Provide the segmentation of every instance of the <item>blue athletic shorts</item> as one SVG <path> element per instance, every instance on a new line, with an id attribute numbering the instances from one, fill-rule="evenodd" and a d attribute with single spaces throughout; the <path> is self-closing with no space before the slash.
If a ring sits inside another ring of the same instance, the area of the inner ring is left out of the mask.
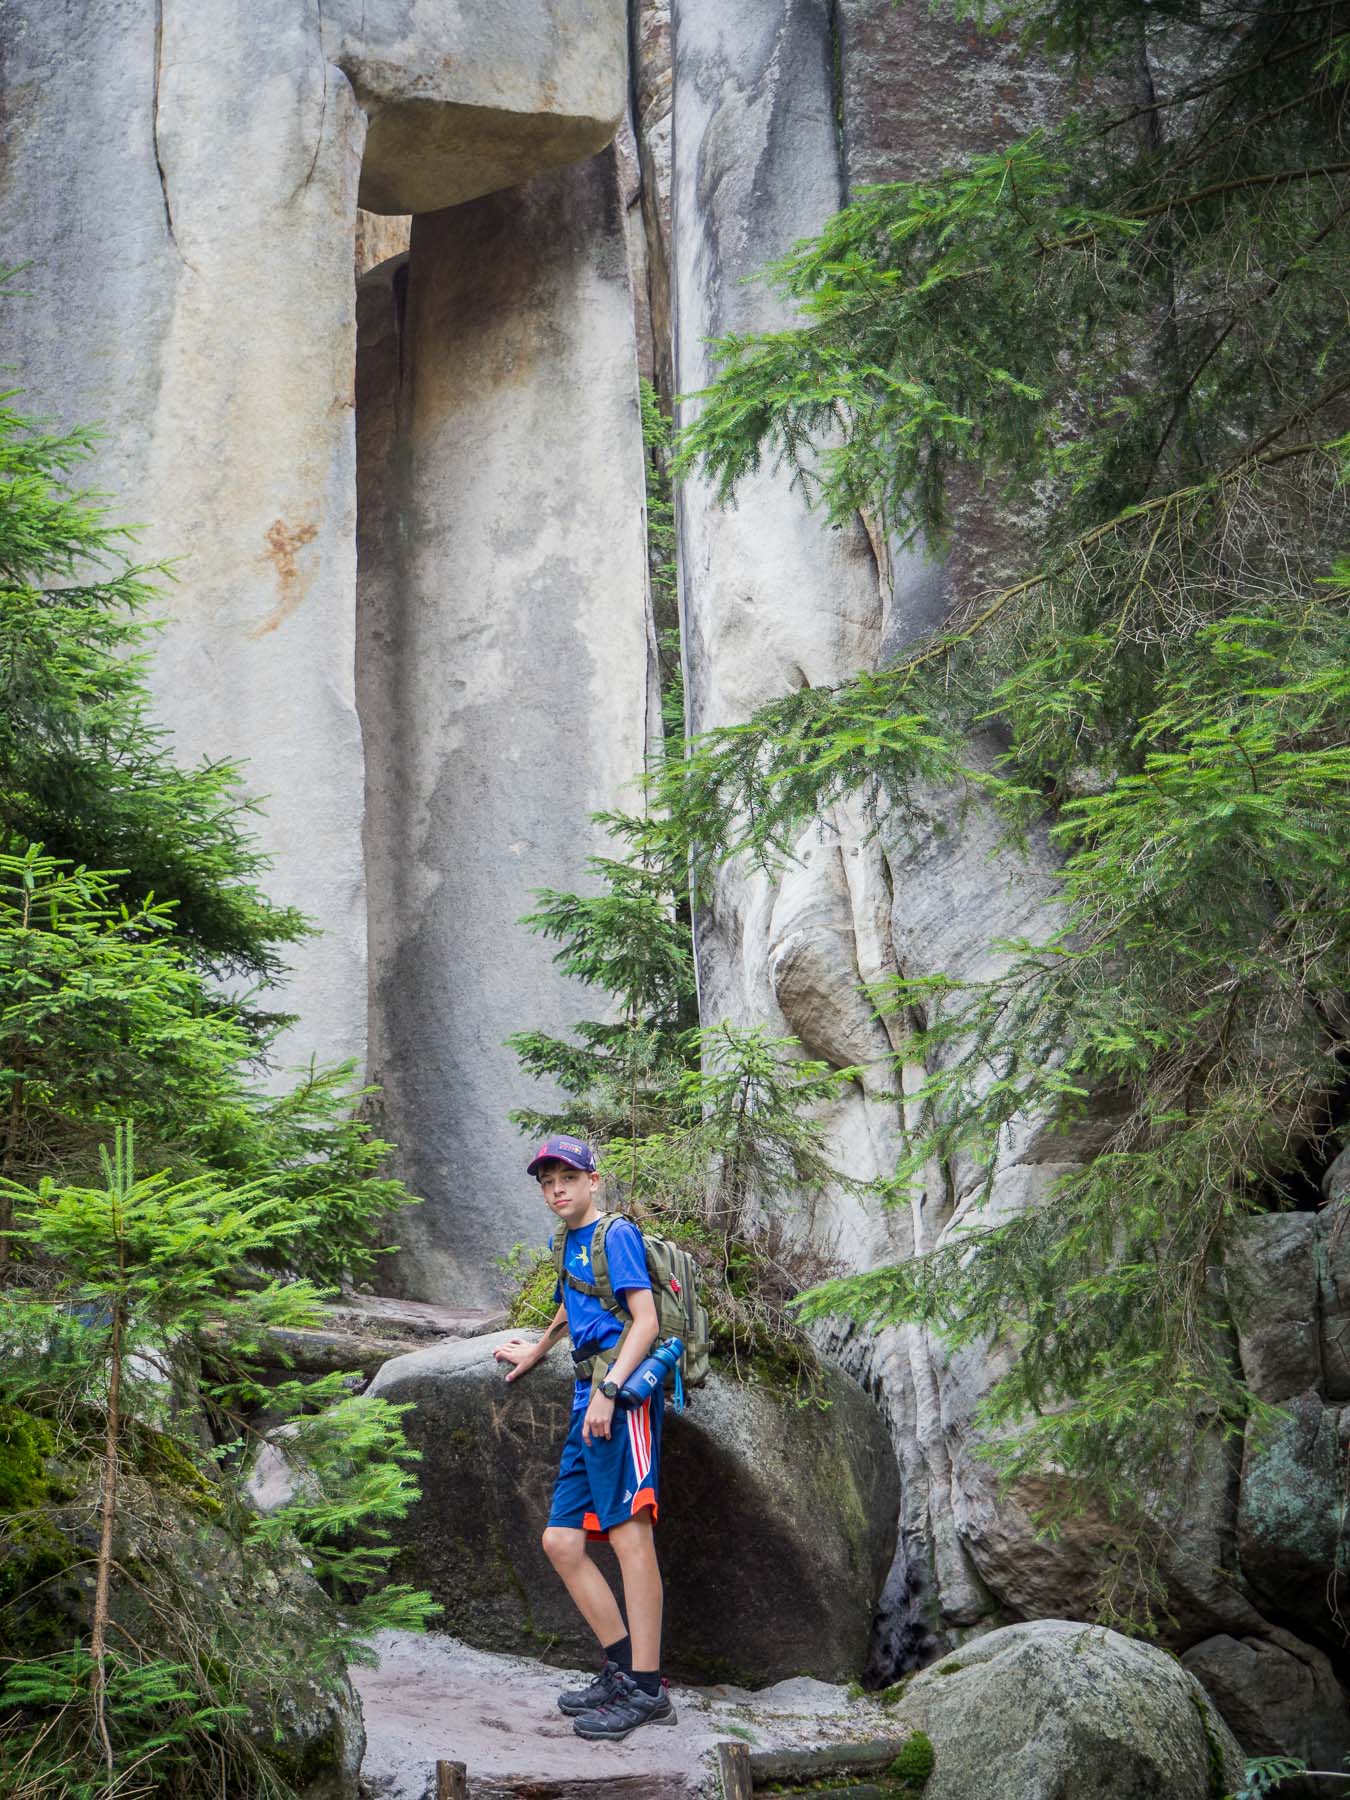
<path id="1" fill-rule="evenodd" d="M 548 1524 L 586 1530 L 591 1538 L 605 1539 L 611 1527 L 621 1524 L 649 1507 L 653 1523 L 658 1515 L 658 1480 L 664 1393 L 658 1388 L 650 1398 L 633 1409 L 615 1408 L 610 1438 L 583 1443 L 584 1406 L 574 1409 L 553 1494 Z"/>

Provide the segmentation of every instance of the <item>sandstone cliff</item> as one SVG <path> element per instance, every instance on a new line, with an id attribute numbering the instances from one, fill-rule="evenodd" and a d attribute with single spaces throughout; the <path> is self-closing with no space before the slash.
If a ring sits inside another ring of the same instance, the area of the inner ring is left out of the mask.
<path id="1" fill-rule="evenodd" d="M 541 944 L 516 929 L 534 886 L 583 886 L 594 810 L 624 804 L 656 727 L 637 383 L 641 367 L 668 397 L 705 385 L 710 335 L 773 325 L 777 302 L 746 279 L 824 221 L 857 182 L 898 178 L 1026 129 L 1061 103 L 1061 78 L 943 18 L 903 16 L 885 0 L 639 0 L 455 6 L 436 0 L 297 3 L 118 0 L 75 12 L 12 0 L 4 20 L 0 263 L 28 265 L 8 314 L 12 359 L 28 410 L 104 426 L 97 481 L 144 531 L 145 554 L 180 559 L 154 683 L 183 757 L 247 755 L 275 861 L 272 891 L 313 915 L 323 931 L 296 960 L 290 1057 L 353 1055 L 384 1088 L 384 1121 L 426 1206 L 402 1227 L 398 1282 L 411 1297 L 473 1304 L 495 1290 L 494 1255 L 542 1233 L 509 1110 L 529 1097 L 503 1039 L 526 1023 L 564 1032 L 583 1007 Z M 804 832 L 788 875 L 726 871 L 701 899 L 696 943 L 703 1013 L 791 1032 L 825 1061 L 872 1069 L 828 1121 L 837 1160 L 865 1180 L 893 1167 L 904 1116 L 885 1060 L 901 1041 L 860 999 L 859 986 L 892 971 L 987 972 L 990 942 L 1047 928 L 1055 870 L 1044 844 L 1014 863 L 976 815 L 959 837 L 943 834 L 944 796 L 932 796 L 932 832 L 872 831 L 849 806 Z M 1257 1248 L 1240 1353 L 1257 1373 L 1264 1320 L 1298 1292 L 1313 1346 L 1278 1398 L 1297 1402 L 1288 1443 L 1210 1457 L 1169 1556 L 1174 1638 L 1234 1720 L 1263 1688 L 1315 1725 L 1320 1755 L 1346 1747 L 1347 1713 L 1332 1671 L 1344 1644 L 1329 1607 L 1287 1589 L 1339 1580 L 1343 1321 L 1309 1246 L 1273 1231 Z M 678 506 L 685 687 L 692 729 L 740 721 L 768 698 L 879 666 L 944 615 L 963 572 L 1000 553 L 1000 526 L 971 501 L 953 567 L 898 551 L 864 521 L 827 533 L 783 475 L 765 468 L 726 511 L 690 480 Z M 1081 1613 L 1099 1544 L 1093 1521 L 1055 1545 L 1037 1540 L 1027 1494 L 999 1501 L 972 1450 L 970 1415 L 997 1368 L 903 1330 L 832 1345 L 882 1403 L 901 1463 L 900 1546 L 873 1655 L 878 1676 L 918 1662 L 938 1643 L 1025 1617 Z M 962 1212 L 974 1174 L 943 1170 L 907 1215 L 836 1197 L 816 1228 L 857 1269 L 929 1248 Z M 1030 1124 L 1005 1153 L 997 1204 L 1028 1205 L 1085 1144 L 1040 1142 Z M 1259 1276 L 1275 1254 L 1303 1257 L 1293 1290 Z"/>

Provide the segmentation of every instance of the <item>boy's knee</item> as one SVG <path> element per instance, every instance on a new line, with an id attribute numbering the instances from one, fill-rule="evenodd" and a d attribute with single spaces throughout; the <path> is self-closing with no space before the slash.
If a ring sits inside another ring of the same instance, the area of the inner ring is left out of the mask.
<path id="1" fill-rule="evenodd" d="M 627 1558 L 655 1557 L 655 1537 L 650 1513 L 644 1509 L 640 1514 L 610 1529 L 610 1543 L 621 1564 Z"/>
<path id="2" fill-rule="evenodd" d="M 549 1525 L 542 1534 L 542 1546 L 546 1555 L 555 1568 L 574 1565 L 586 1555 L 585 1533 L 580 1530 Z"/>

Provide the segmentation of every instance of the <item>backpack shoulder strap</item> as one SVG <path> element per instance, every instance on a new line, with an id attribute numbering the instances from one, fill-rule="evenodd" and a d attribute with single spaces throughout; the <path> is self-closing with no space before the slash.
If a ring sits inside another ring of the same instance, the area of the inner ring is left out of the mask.
<path id="1" fill-rule="evenodd" d="M 613 1220 L 613 1215 L 601 1215 L 595 1227 L 590 1250 L 592 1280 L 586 1280 L 565 1267 L 563 1261 L 566 1233 L 562 1234 L 560 1241 L 555 1241 L 553 1260 L 561 1281 L 576 1290 L 598 1299 L 602 1307 L 621 1320 L 628 1320 L 629 1315 L 616 1298 L 609 1277 L 605 1239 L 608 1228 Z"/>
<path id="2" fill-rule="evenodd" d="M 630 1317 L 615 1295 L 609 1273 L 606 1241 L 609 1228 L 617 1215 L 602 1215 L 596 1225 L 590 1250 L 592 1275 L 594 1279 L 594 1291 L 602 1306 L 618 1318 L 626 1320 Z"/>

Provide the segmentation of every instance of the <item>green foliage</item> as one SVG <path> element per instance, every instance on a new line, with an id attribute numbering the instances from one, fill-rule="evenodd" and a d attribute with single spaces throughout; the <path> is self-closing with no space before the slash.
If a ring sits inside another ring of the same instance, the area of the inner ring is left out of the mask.
<path id="1" fill-rule="evenodd" d="M 47 1465 L 55 1459 L 83 1485 L 96 1478 L 102 1528 L 89 1645 L 0 1663 L 0 1754 L 40 1792 L 108 1792 L 134 1770 L 145 1790 L 184 1791 L 223 1755 L 237 1765 L 246 1791 L 281 1787 L 263 1768 L 242 1718 L 281 1701 L 291 1681 L 332 1682 L 343 1657 L 361 1656 L 372 1629 L 424 1620 L 428 1599 L 385 1581 L 388 1527 L 417 1497 L 396 1406 L 346 1393 L 343 1376 L 261 1387 L 252 1359 L 267 1330 L 317 1323 L 321 1296 L 311 1282 L 256 1273 L 316 1222 L 277 1181 L 230 1186 L 211 1176 L 136 1175 L 129 1129 L 96 1186 L 5 1184 L 15 1220 L 9 1235 L 23 1252 L 0 1295 L 0 1429 L 19 1446 L 0 1530 L 0 1560 L 22 1563 L 26 1529 L 38 1522 L 66 1546 L 68 1563 L 83 1559 L 89 1508 L 48 1495 Z M 183 1523 L 194 1512 L 243 1568 L 280 1566 L 300 1553 L 335 1601 L 282 1638 L 263 1628 L 244 1647 L 231 1642 L 198 1579 L 204 1544 Z M 292 1415 L 279 1443 L 298 1471 L 289 1501 L 260 1518 L 242 1500 L 251 1446 L 229 1428 L 264 1391 L 272 1414 Z M 41 1610 L 46 1564 L 29 1564 L 29 1578 L 0 1595 L 0 1641 L 20 1644 Z M 203 1451 L 202 1418 L 191 1370 L 210 1368 L 200 1391 L 222 1440 L 212 1456 Z M 128 1623 L 143 1614 L 155 1620 L 153 1655 Z M 96 1779 L 88 1756 L 101 1743 L 103 1774 Z"/>
<path id="2" fill-rule="evenodd" d="M 909 1735 L 897 1756 L 888 1767 L 887 1774 L 890 1779 L 907 1784 L 907 1791 L 917 1796 L 921 1794 L 934 1769 L 936 1760 L 932 1742 L 925 1732 L 916 1730 Z"/>
<path id="3" fill-rule="evenodd" d="M 1010 848 L 1047 828 L 1063 867 L 1053 916 L 1027 941 L 983 947 L 1002 971 L 982 982 L 912 968 L 877 997 L 910 1027 L 902 1062 L 924 1069 L 896 1197 L 941 1171 L 974 1169 L 983 1186 L 959 1236 L 913 1263 L 822 1286 L 803 1311 L 929 1324 L 957 1343 L 1002 1335 L 1018 1358 L 983 1415 L 1006 1475 L 1045 1473 L 1066 1505 L 1102 1497 L 1135 1547 L 1107 1577 L 1106 1616 L 1147 1625 L 1151 1603 L 1139 1511 L 1176 1481 L 1195 1419 L 1236 1431 L 1254 1405 L 1232 1370 L 1215 1270 L 1235 1221 L 1299 1193 L 1343 1110 L 1343 996 L 1350 983 L 1350 919 L 1341 897 L 1350 837 L 1350 637 L 1343 399 L 1349 388 L 1345 100 L 1350 45 L 1339 8 L 1203 4 L 1161 17 L 1137 0 L 1033 0 L 978 9 L 980 18 L 1090 68 L 1096 106 L 982 159 L 868 191 L 768 272 L 802 322 L 788 331 L 722 340 L 720 372 L 681 438 L 678 469 L 700 468 L 724 499 L 763 458 L 783 463 L 835 523 L 863 508 L 894 537 L 938 550 L 974 484 L 1017 514 L 1021 568 L 962 598 L 950 625 L 888 668 L 770 704 L 745 725 L 708 733 L 657 772 L 653 798 L 703 859 L 782 856 L 803 823 L 845 792 L 865 796 L 897 862 L 946 815 L 977 805 L 1003 816 Z M 981 1214 L 1003 1150 L 1032 1124 L 1106 1141 L 1039 1209 L 996 1221 Z"/>
<path id="4" fill-rule="evenodd" d="M 363 1097 L 350 1066 L 310 1069 L 280 1095 L 254 1084 L 283 1020 L 258 1009 L 257 993 L 282 974 L 281 950 L 309 930 L 298 914 L 271 906 L 255 884 L 267 862 L 250 835 L 252 809 L 232 763 L 179 770 L 147 711 L 150 575 L 124 557 L 127 533 L 109 525 L 101 508 L 67 483 L 89 446 L 89 434 L 43 435 L 0 406 L 0 843 L 0 1174 L 15 1179 L 58 1172 L 76 1181 L 97 1178 L 99 1148 L 117 1121 L 134 1121 L 146 1156 L 184 1176 L 211 1171 L 240 1183 L 276 1177 L 316 1225 L 287 1245 L 293 1266 L 321 1281 L 359 1276 L 371 1267 L 374 1227 L 409 1197 L 378 1171 L 388 1150 L 353 1114 Z M 254 983 L 255 992 L 232 998 L 220 985 L 229 978 Z"/>
<path id="5" fill-rule="evenodd" d="M 550 1323 L 557 1309 L 556 1293 L 557 1277 L 547 1248 L 519 1241 L 505 1255 L 497 1260 L 509 1296 L 508 1321 L 509 1326 L 542 1329 Z"/>
<path id="6" fill-rule="evenodd" d="M 610 1020 L 580 1022 L 571 1040 L 524 1032 L 510 1040 L 526 1070 L 562 1091 L 552 1108 L 512 1115 L 536 1136 L 564 1129 L 601 1146 L 603 1168 L 636 1219 L 688 1245 L 702 1265 L 714 1351 L 794 1385 L 811 1380 L 812 1363 L 806 1341 L 786 1310 L 801 1285 L 825 1272 L 828 1264 L 791 1241 L 778 1214 L 764 1212 L 765 1197 L 787 1194 L 805 1211 L 826 1186 L 841 1179 L 824 1153 L 818 1112 L 850 1085 L 858 1072 L 808 1060 L 795 1041 L 724 1023 L 704 1030 L 693 1024 L 694 984 L 687 912 L 687 858 L 681 838 L 659 819 L 602 815 L 601 821 L 633 849 L 631 860 L 593 859 L 589 867 L 601 890 L 593 897 L 542 891 L 538 910 L 522 922 L 560 944 L 554 961 L 606 1000 Z M 544 1323 L 537 1310 L 551 1303 L 553 1270 L 518 1256 L 508 1269 L 513 1323 Z"/>
<path id="7" fill-rule="evenodd" d="M 575 1039 L 561 1039 L 537 1032 L 518 1033 L 509 1040 L 529 1074 L 560 1087 L 569 1098 L 556 1112 L 525 1112 L 513 1116 L 536 1135 L 563 1129 L 600 1142 L 621 1136 L 634 1141 L 660 1128 L 691 1053 L 687 1033 L 694 1020 L 694 983 L 688 926 L 681 914 L 685 877 L 647 822 L 609 814 L 601 820 L 635 848 L 631 861 L 593 857 L 587 865 L 599 891 L 588 895 L 539 890 L 537 910 L 522 921 L 533 932 L 560 944 L 553 960 L 576 981 L 618 1000 L 617 1017 L 579 1024 Z"/>
<path id="8" fill-rule="evenodd" d="M 290 1792 L 276 1719 L 332 1682 L 374 1628 L 424 1619 L 427 1599 L 386 1581 L 389 1524 L 416 1498 L 396 1407 L 351 1395 L 346 1377 L 265 1383 L 256 1353 L 271 1330 L 318 1322 L 323 1283 L 367 1271 L 374 1224 L 408 1196 L 378 1171 L 387 1148 L 356 1117 L 351 1068 L 311 1068 L 281 1094 L 258 1083 L 284 1019 L 261 1009 L 260 996 L 283 974 L 282 952 L 310 929 L 295 911 L 271 906 L 256 883 L 265 867 L 235 764 L 178 769 L 147 708 L 150 579 L 97 504 L 68 485 L 90 437 L 45 435 L 0 406 L 0 1154 L 0 1788 L 25 1800 L 131 1793 L 281 1795 Z M 249 1420 L 260 1404 L 287 1425 L 286 1448 L 300 1469 L 291 1501 L 263 1520 L 242 1499 L 252 1448 Z M 131 1161 L 133 1134 L 154 1174 L 138 1178 Z"/>
<path id="9" fill-rule="evenodd" d="M 147 1793 L 156 1770 L 187 1777 L 192 1766 L 194 1739 L 214 1737 L 243 1718 L 244 1708 L 201 1704 L 188 1666 L 158 1659 L 140 1660 L 115 1654 L 107 1658 L 107 1716 L 110 1733 L 126 1772 L 125 1779 L 87 1771 L 69 1737 L 56 1739 L 30 1727 L 0 1735 L 0 1772 L 5 1792 L 19 1800 L 38 1800 L 49 1793 L 63 1800 L 110 1800 L 119 1793 Z M 94 1667 L 90 1653 L 80 1646 L 44 1659 L 0 1666 L 0 1717 L 63 1721 L 82 1712 Z"/>
<path id="10" fill-rule="evenodd" d="M 1350 1758 L 1346 1758 L 1346 1769 L 1334 1771 L 1309 1769 L 1305 1759 L 1285 1756 L 1274 1756 L 1248 1759 L 1244 1767 L 1243 1784 L 1229 1800 L 1266 1800 L 1286 1782 L 1304 1776 L 1313 1779 L 1338 1781 L 1350 1785 Z M 1342 1790 L 1326 1790 L 1331 1794 Z"/>
<path id="11" fill-rule="evenodd" d="M 1290 1757 L 1251 1758 L 1245 1763 L 1243 1783 L 1231 1800 L 1263 1800 L 1284 1782 L 1304 1773 L 1308 1766 L 1303 1759 Z"/>
<path id="12" fill-rule="evenodd" d="M 647 541 L 653 617 L 657 636 L 663 733 L 667 740 L 681 741 L 685 729 L 678 603 L 676 534 L 670 465 L 672 429 L 655 389 L 644 377 L 639 385 L 646 478 Z"/>
<path id="13" fill-rule="evenodd" d="M 1131 86 L 1139 101 L 1084 114 L 924 180 L 873 187 L 768 271 L 768 280 L 801 311 L 804 323 L 787 331 L 719 339 L 720 376 L 679 445 L 678 470 L 701 466 L 725 499 L 766 454 L 783 460 L 838 521 L 866 506 L 908 538 L 940 539 L 949 522 L 953 472 L 967 467 L 1014 500 L 1050 495 L 1060 542 L 1142 500 L 1252 459 L 1277 440 L 1286 451 L 1331 423 L 1347 374 L 1340 320 L 1347 236 L 1340 186 L 1347 169 L 1338 110 L 1347 42 L 1338 9 L 1200 4 L 1159 23 L 1135 0 L 1032 0 L 981 8 L 992 28 L 1021 27 L 1030 43 L 1089 51 L 1120 99 Z M 844 441 L 821 452 L 821 435 L 838 426 Z"/>

